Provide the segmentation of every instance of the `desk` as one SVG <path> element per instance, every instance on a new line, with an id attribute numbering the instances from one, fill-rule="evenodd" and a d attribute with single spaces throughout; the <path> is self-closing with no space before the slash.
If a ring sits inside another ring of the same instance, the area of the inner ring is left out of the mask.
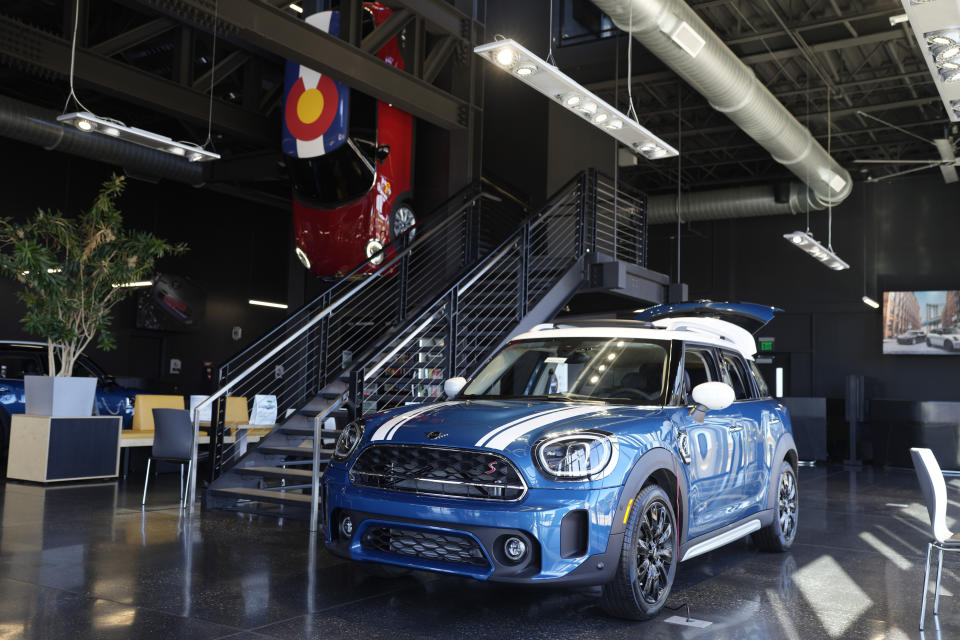
<path id="1" fill-rule="evenodd" d="M 123 420 L 118 416 L 68 417 L 52 417 L 15 414 L 12 418 L 7 470 L 7 478 L 43 483 L 116 477 L 119 471 L 120 451 L 119 441 Z"/>

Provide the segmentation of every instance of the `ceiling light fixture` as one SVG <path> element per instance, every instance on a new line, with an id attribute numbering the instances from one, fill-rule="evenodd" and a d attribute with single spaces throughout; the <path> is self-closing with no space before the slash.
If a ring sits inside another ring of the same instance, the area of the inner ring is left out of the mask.
<path id="1" fill-rule="evenodd" d="M 474 52 L 562 106 L 582 117 L 599 129 L 607 133 L 634 151 L 650 159 L 657 159 L 676 156 L 678 151 L 632 119 L 628 118 L 613 106 L 599 98 L 573 79 L 511 39 L 504 39 L 475 47 Z"/>
<path id="2" fill-rule="evenodd" d="M 289 8 L 296 12 L 300 14 L 302 14 L 304 11 L 303 7 L 295 3 L 289 3 Z"/>
<path id="3" fill-rule="evenodd" d="M 960 85 L 953 76 L 960 67 L 960 3 L 943 0 L 931 1 L 901 0 L 915 38 L 930 73 L 934 80 L 950 121 L 960 122 L 960 114 L 952 110 L 950 106 L 952 101 L 960 100 Z"/>
<path id="4" fill-rule="evenodd" d="M 890 27 L 895 26 L 908 21 L 909 20 L 908 16 L 904 13 L 905 14 L 901 14 L 890 16 L 889 19 Z"/>
<path id="5" fill-rule="evenodd" d="M 259 300 L 249 299 L 248 302 L 251 305 L 255 306 L 259 306 L 282 309 L 287 309 L 288 305 L 286 304 Z"/>
<path id="6" fill-rule="evenodd" d="M 880 307 L 879 303 L 868 296 L 864 295 L 861 300 L 867 305 L 875 309 Z"/>
<path id="7" fill-rule="evenodd" d="M 183 157 L 192 162 L 210 161 L 221 158 L 219 154 L 207 150 L 200 146 L 187 142 L 179 142 L 162 135 L 134 127 L 129 127 L 120 122 L 111 119 L 100 117 L 88 112 L 72 112 L 63 114 L 57 117 L 58 122 L 71 125 L 84 132 L 100 133 L 146 147 Z"/>
<path id="8" fill-rule="evenodd" d="M 810 255 L 826 266 L 834 270 L 842 270 L 847 269 L 851 266 L 839 257 L 833 250 L 827 248 L 814 239 L 812 235 L 804 231 L 797 231 L 789 233 L 783 235 L 792 244 Z"/>

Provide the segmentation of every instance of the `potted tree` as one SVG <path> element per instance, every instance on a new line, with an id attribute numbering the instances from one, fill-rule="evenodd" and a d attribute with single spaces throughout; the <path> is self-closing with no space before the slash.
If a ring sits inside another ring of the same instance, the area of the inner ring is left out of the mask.
<path id="1" fill-rule="evenodd" d="M 72 377 L 74 362 L 97 336 L 99 348 L 110 350 L 116 345 L 110 328 L 112 308 L 133 291 L 129 284 L 151 278 L 157 258 L 186 251 L 184 244 L 173 245 L 149 233 L 125 229 L 116 201 L 125 187 L 123 176 L 112 175 L 102 186 L 91 207 L 73 219 L 57 211 L 39 210 L 26 222 L 18 223 L 9 218 L 0 218 L 0 272 L 21 284 L 17 296 L 27 307 L 21 323 L 25 330 L 46 340 L 48 345 L 48 376 L 25 376 L 26 412 L 33 415 L 90 416 L 93 410 L 97 382 L 96 378 Z"/>

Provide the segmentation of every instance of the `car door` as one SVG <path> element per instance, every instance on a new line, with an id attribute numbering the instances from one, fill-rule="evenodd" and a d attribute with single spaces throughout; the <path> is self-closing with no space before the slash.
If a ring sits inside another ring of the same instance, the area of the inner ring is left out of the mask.
<path id="1" fill-rule="evenodd" d="M 689 488 L 689 536 L 694 537 L 734 522 L 740 510 L 738 506 L 743 501 L 745 476 L 739 461 L 743 459 L 742 442 L 736 428 L 740 421 L 739 408 L 732 407 L 722 411 L 708 411 L 702 423 L 695 422 L 688 413 L 693 404 L 690 394 L 693 388 L 703 382 L 722 380 L 715 350 L 710 346 L 686 344 L 680 370 L 682 402 L 688 406 L 683 418 L 691 458 L 686 463 Z"/>
<path id="2" fill-rule="evenodd" d="M 734 467 L 740 469 L 744 477 L 744 488 L 743 501 L 741 505 L 741 518 L 758 509 L 765 495 L 767 485 L 764 461 L 764 413 L 767 403 L 761 399 L 752 382 L 752 376 L 742 356 L 734 351 L 724 349 L 720 351 L 721 369 L 726 382 L 734 389 L 735 400 L 731 407 L 736 412 L 735 423 L 731 428 L 734 438 L 739 441 L 739 459 L 734 461 Z"/>

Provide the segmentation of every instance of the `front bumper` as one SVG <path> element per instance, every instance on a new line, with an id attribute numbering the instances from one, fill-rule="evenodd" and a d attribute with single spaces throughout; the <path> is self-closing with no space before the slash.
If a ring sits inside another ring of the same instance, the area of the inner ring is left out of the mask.
<path id="1" fill-rule="evenodd" d="M 333 554 L 357 561 L 384 563 L 493 581 L 582 585 L 594 585 L 608 583 L 614 575 L 621 550 L 622 532 L 611 535 L 614 514 L 622 487 L 585 490 L 529 489 L 522 502 L 504 502 L 445 498 L 359 487 L 348 484 L 346 470 L 330 467 L 324 477 L 323 486 L 326 548 Z M 510 562 L 503 550 L 504 541 L 513 535 L 524 541 L 528 553 L 518 562 Z M 339 527 L 345 516 L 350 518 L 353 532 L 347 537 Z"/>

